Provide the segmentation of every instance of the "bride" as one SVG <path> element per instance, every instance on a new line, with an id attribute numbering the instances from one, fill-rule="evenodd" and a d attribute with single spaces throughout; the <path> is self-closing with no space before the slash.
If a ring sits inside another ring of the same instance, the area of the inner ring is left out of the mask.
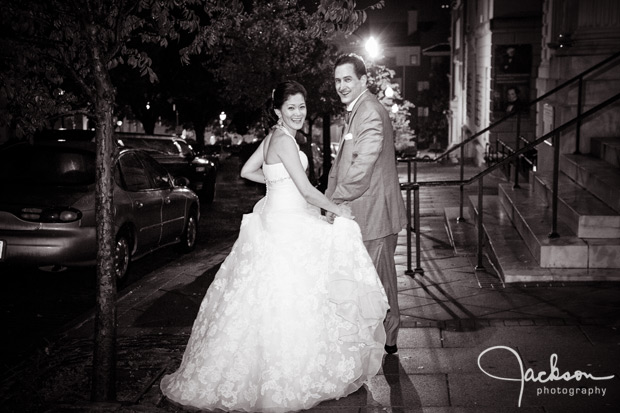
<path id="1" fill-rule="evenodd" d="M 266 195 L 242 221 L 239 237 L 219 270 L 202 303 L 180 366 L 177 371 L 163 378 L 160 385 L 163 394 L 173 402 L 200 409 L 255 412 L 284 412 L 308 409 L 325 400 L 341 398 L 356 391 L 380 369 L 386 338 L 383 323 L 388 306 L 385 292 L 363 243 L 360 230 L 347 206 L 334 204 L 309 183 L 305 171 L 309 162 L 294 140 L 295 132 L 302 128 L 306 116 L 305 89 L 298 82 L 288 81 L 278 85 L 273 94 L 274 109 L 279 119 L 276 127 L 242 168 L 241 176 L 267 185 Z M 337 216 L 332 225 L 320 215 L 320 208 Z"/>

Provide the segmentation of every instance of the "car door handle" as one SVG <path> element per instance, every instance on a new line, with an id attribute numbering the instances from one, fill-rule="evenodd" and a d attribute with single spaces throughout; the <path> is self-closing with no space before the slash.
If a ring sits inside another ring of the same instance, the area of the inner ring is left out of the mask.
<path id="1" fill-rule="evenodd" d="M 168 197 L 167 196 L 164 200 L 165 205 L 166 204 L 170 204 L 171 203 L 171 199 Z"/>
<path id="2" fill-rule="evenodd" d="M 143 207 L 145 205 L 142 202 L 138 201 L 136 201 L 135 204 L 135 206 L 139 209 Z"/>

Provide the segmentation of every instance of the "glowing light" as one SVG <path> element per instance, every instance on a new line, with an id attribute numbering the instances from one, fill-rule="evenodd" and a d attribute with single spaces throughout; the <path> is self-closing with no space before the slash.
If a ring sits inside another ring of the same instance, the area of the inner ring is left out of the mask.
<path id="1" fill-rule="evenodd" d="M 380 51 L 380 47 L 379 44 L 374 37 L 370 37 L 366 42 L 365 47 L 371 59 L 376 57 L 379 56 Z"/>
<path id="2" fill-rule="evenodd" d="M 389 85 L 385 90 L 385 96 L 388 98 L 392 98 L 394 95 L 394 91 Z"/>

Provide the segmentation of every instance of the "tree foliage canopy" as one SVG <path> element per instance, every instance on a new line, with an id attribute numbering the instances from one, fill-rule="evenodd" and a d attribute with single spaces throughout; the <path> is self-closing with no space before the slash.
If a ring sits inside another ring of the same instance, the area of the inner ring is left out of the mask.
<path id="1" fill-rule="evenodd" d="M 211 56 L 209 67 L 220 85 L 224 101 L 237 110 L 256 114 L 265 108 L 269 101 L 271 92 L 277 83 L 286 79 L 299 80 L 309 91 L 309 109 L 317 113 L 331 110 L 329 95 L 333 95 L 332 76 L 332 66 L 335 50 L 328 43 L 337 32 L 352 33 L 366 19 L 366 10 L 357 10 L 355 1 L 304 1 L 274 0 L 267 2 L 254 0 L 241 17 L 239 29 L 232 29 L 223 35 L 227 40 L 224 47 Z M 384 5 L 381 0 L 368 8 L 379 8 Z"/>
<path id="2" fill-rule="evenodd" d="M 198 0 L 142 0 L 138 1 L 112 0 L 69 1 L 65 0 L 2 0 L 3 12 L 1 16 L 3 53 L 0 74 L 0 85 L 7 101 L 8 109 L 0 120 L 19 131 L 26 133 L 42 126 L 49 117 L 80 113 L 92 116 L 95 102 L 102 97 L 96 90 L 98 81 L 109 77 L 109 71 L 120 65 L 125 65 L 154 81 L 158 78 L 151 66 L 152 61 L 144 45 L 150 44 L 162 47 L 173 41 L 177 43 L 181 61 L 188 61 L 190 55 L 208 50 L 223 40 L 220 34 L 237 25 L 242 5 L 238 1 Z M 113 100 L 115 89 L 111 89 L 104 98 Z M 103 62 L 103 72 L 94 66 L 94 61 Z"/>

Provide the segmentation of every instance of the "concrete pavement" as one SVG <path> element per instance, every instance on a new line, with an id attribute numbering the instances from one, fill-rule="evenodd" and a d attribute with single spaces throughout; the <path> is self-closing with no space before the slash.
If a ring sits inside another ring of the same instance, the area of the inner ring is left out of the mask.
<path id="1" fill-rule="evenodd" d="M 421 188 L 420 199 L 421 274 L 407 275 L 407 239 L 405 230 L 400 234 L 396 255 L 402 328 L 398 340 L 399 353 L 385 356 L 382 371 L 361 389 L 347 398 L 324 402 L 312 410 L 318 412 L 459 412 L 615 412 L 620 404 L 620 284 L 572 284 L 502 285 L 485 260 L 486 272 L 474 271 L 477 257 L 454 249 L 447 230 L 443 208 L 458 206 L 458 188 Z M 206 251 L 197 251 L 150 274 L 118 302 L 118 362 L 119 403 L 97 404 L 69 397 L 55 401 L 47 411 L 179 412 L 184 410 L 167 402 L 158 390 L 161 375 L 178 367 L 198 307 L 215 273 L 232 246 L 235 236 Z M 64 333 L 50 351 L 61 359 L 56 366 L 89 369 L 93 319 L 87 319 Z M 458 179 L 458 167 L 451 165 L 419 165 L 418 180 Z M 486 179 L 484 192 L 495 193 L 497 180 Z M 405 165 L 400 165 L 402 182 L 407 181 Z"/>

